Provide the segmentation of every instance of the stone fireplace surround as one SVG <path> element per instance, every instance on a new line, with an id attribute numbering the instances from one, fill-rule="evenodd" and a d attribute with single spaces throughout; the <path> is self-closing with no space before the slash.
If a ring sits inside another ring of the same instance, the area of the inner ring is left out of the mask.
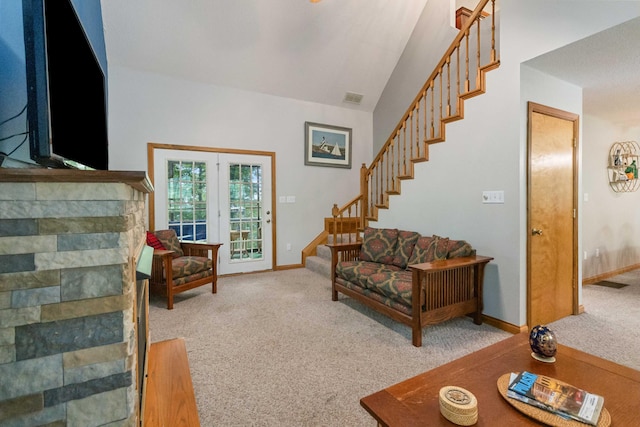
<path id="1" fill-rule="evenodd" d="M 146 193 L 153 191 L 145 172 L 118 172 L 29 169 L 0 169 L 0 426 L 46 426 L 137 426 L 140 422 L 140 373 L 143 368 L 138 366 L 144 355 L 138 355 L 138 310 L 135 274 L 136 258 L 144 242 L 145 228 L 144 216 Z"/>

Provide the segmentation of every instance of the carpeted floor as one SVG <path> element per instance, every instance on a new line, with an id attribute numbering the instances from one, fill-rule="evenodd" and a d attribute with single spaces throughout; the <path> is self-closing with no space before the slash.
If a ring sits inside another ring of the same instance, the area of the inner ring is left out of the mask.
<path id="1" fill-rule="evenodd" d="M 569 316 L 554 322 L 549 325 L 556 334 L 560 343 L 567 345 L 636 369 L 640 371 L 640 270 L 635 270 L 611 278 L 606 281 L 628 285 L 620 288 L 606 286 L 590 285 L 583 286 L 583 304 L 585 312 L 577 316 Z"/>
<path id="2" fill-rule="evenodd" d="M 173 311 L 166 310 L 164 300 L 151 296 L 150 331 L 152 342 L 181 336 L 185 338 L 202 426 L 374 426 L 375 422 L 358 403 L 362 397 L 508 337 L 510 334 L 487 325 L 476 326 L 469 318 L 461 318 L 428 328 L 423 333 L 423 347 L 417 348 L 411 345 L 409 328 L 392 321 L 341 295 L 339 303 L 330 300 L 330 280 L 305 268 L 222 278 L 218 281 L 218 294 L 212 295 L 208 286 L 178 295 Z M 550 325 L 561 342 L 639 369 L 637 355 L 640 351 L 639 325 L 640 289 L 640 285 L 619 289 L 591 286 L 584 289 L 585 314 L 561 320 Z M 635 327 L 626 325 L 625 315 L 635 318 Z M 611 298 L 609 293 L 625 293 Z"/>

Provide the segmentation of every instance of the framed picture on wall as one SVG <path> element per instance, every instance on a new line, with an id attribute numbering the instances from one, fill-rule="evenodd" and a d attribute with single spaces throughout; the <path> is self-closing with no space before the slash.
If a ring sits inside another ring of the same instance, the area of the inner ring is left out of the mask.
<path id="1" fill-rule="evenodd" d="M 351 154 L 352 150 L 351 143 L 352 129 L 348 128 L 323 124 L 309 122 L 305 122 L 305 165 L 334 167 L 345 168 L 351 168 Z"/>

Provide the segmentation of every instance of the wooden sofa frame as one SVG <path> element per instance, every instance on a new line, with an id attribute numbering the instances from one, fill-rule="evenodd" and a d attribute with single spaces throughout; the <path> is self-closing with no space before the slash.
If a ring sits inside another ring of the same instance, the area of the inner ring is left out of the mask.
<path id="1" fill-rule="evenodd" d="M 332 254 L 331 278 L 332 282 L 332 300 L 337 301 L 340 292 L 393 319 L 411 327 L 412 331 L 412 344 L 417 347 L 422 347 L 422 328 L 428 325 L 436 324 L 452 318 L 472 314 L 474 323 L 480 325 L 482 321 L 484 267 L 494 258 L 476 255 L 442 260 L 407 266 L 412 270 L 412 295 L 420 295 L 420 298 L 412 298 L 411 316 L 406 314 L 336 282 L 336 266 L 339 261 L 358 261 L 362 242 L 329 244 Z"/>

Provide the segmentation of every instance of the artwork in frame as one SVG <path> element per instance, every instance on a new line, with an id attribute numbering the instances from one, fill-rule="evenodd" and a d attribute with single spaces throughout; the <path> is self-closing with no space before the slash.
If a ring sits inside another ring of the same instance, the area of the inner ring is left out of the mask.
<path id="1" fill-rule="evenodd" d="M 305 122 L 305 165 L 334 167 L 345 168 L 351 168 L 351 154 L 352 150 L 351 143 L 352 129 L 348 128 L 323 124 L 309 122 Z"/>

